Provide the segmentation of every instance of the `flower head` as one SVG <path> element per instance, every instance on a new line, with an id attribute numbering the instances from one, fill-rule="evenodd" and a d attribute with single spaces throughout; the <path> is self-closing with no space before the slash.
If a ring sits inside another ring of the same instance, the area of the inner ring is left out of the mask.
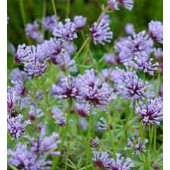
<path id="1" fill-rule="evenodd" d="M 27 76 L 39 76 L 41 75 L 45 72 L 46 68 L 46 61 L 44 59 L 45 56 L 42 56 L 39 50 L 34 46 L 26 46 L 24 43 L 23 45 L 19 45 L 18 48 L 16 56 L 18 63 L 22 63 L 24 64 L 24 68 L 25 72 L 29 75 Z"/>
<path id="2" fill-rule="evenodd" d="M 55 151 L 58 147 L 59 143 L 60 145 L 60 140 L 58 140 L 59 136 L 58 134 L 54 132 L 51 136 L 46 136 L 46 127 L 41 125 L 39 125 L 40 133 L 40 134 L 38 138 L 39 139 L 31 138 L 31 151 L 36 153 L 43 154 L 48 153 L 46 154 L 54 155 L 58 155 L 61 153 L 57 151 Z"/>
<path id="3" fill-rule="evenodd" d="M 122 97 L 123 98 L 128 99 L 132 101 L 132 104 L 135 101 L 139 101 L 145 98 L 150 96 L 151 95 L 148 90 L 150 87 L 150 85 L 146 82 L 144 83 L 142 79 L 139 79 L 136 73 L 137 72 L 131 71 L 125 71 L 127 72 L 122 71 L 122 73 L 120 77 L 118 82 L 116 84 L 117 93 L 121 95 Z"/>
<path id="4" fill-rule="evenodd" d="M 62 111 L 58 108 L 57 107 L 53 107 L 52 110 L 52 115 L 55 120 L 56 120 L 56 124 L 58 124 L 60 126 L 64 127 L 66 123 L 66 114 L 63 115 Z"/>
<path id="5" fill-rule="evenodd" d="M 129 158 L 124 158 L 123 155 L 122 157 L 120 153 L 117 153 L 116 156 L 117 156 L 116 161 L 114 160 L 113 159 L 112 164 L 110 168 L 108 169 L 111 170 L 129 170 L 134 167 L 134 162 Z"/>
<path id="6" fill-rule="evenodd" d="M 118 0 L 118 3 L 122 6 L 126 8 L 130 11 L 133 9 L 133 2 L 134 4 L 133 0 Z"/>
<path id="7" fill-rule="evenodd" d="M 133 35 L 135 32 L 134 25 L 130 23 L 128 23 L 127 25 L 126 23 L 125 29 L 125 33 L 130 34 L 128 35 Z"/>
<path id="8" fill-rule="evenodd" d="M 75 79 L 70 76 L 66 77 L 67 76 L 60 76 L 58 83 L 53 85 L 52 88 L 52 94 L 55 98 L 64 99 L 73 98 L 78 99 L 80 95 L 79 94 L 79 85 L 76 80 L 77 79 Z"/>
<path id="9" fill-rule="evenodd" d="M 112 163 L 112 159 L 109 158 L 109 154 L 106 152 L 93 151 L 93 159 L 92 157 L 93 163 L 96 167 L 106 169 L 110 168 Z"/>
<path id="10" fill-rule="evenodd" d="M 149 30 L 149 35 L 153 40 L 162 44 L 163 42 L 163 26 L 161 22 L 159 21 L 152 21 L 148 24 Z"/>
<path id="11" fill-rule="evenodd" d="M 48 31 L 53 32 L 54 28 L 57 27 L 57 23 L 56 18 L 53 14 L 52 16 L 48 16 L 43 18 L 42 25 L 43 28 Z"/>
<path id="12" fill-rule="evenodd" d="M 67 23 L 64 24 L 61 22 L 58 23 L 56 28 L 54 28 L 53 33 L 54 36 L 62 40 L 62 42 L 67 43 L 75 39 L 76 38 L 77 38 L 76 30 L 76 26 L 72 21 L 71 23 L 70 19 L 65 19 L 65 22 Z"/>
<path id="13" fill-rule="evenodd" d="M 154 98 L 156 99 L 148 100 L 146 104 L 145 104 L 141 102 L 140 101 L 140 105 L 137 105 L 136 108 L 136 114 L 139 114 L 141 117 L 141 121 L 146 124 L 150 123 L 153 124 L 159 125 L 161 120 L 163 119 L 163 106 L 162 99 L 160 98 Z"/>
<path id="14" fill-rule="evenodd" d="M 32 170 L 36 170 L 40 169 L 44 170 L 48 170 L 52 169 L 50 167 L 52 163 L 52 161 L 45 161 L 45 155 L 42 155 L 38 157 L 35 153 L 36 152 L 29 151 L 29 150 L 26 144 L 22 144 L 20 143 L 16 145 L 16 150 L 14 151 L 13 152 L 10 148 L 8 151 L 8 156 L 9 156 L 8 160 L 8 164 L 11 164 L 20 169 L 24 170 L 28 169 Z"/>
<path id="15" fill-rule="evenodd" d="M 90 103 L 91 103 L 98 107 L 105 109 L 105 108 L 109 101 L 113 100 L 116 97 L 113 92 L 108 83 L 102 83 L 102 81 L 98 78 L 95 75 L 95 71 L 93 70 L 86 70 L 85 74 L 78 77 L 79 80 L 82 85 L 79 89 L 80 95 L 83 96 L 84 100 L 89 102 Z"/>
<path id="16" fill-rule="evenodd" d="M 83 29 L 86 23 L 86 19 L 87 20 L 85 17 L 81 16 L 75 16 L 74 18 L 74 22 L 76 30 L 78 31 Z"/>
<path id="17" fill-rule="evenodd" d="M 99 142 L 99 140 L 97 139 L 91 139 L 90 143 L 90 147 L 96 148 L 98 146 Z"/>
<path id="18" fill-rule="evenodd" d="M 153 63 L 153 58 L 149 58 L 149 55 L 147 54 L 142 53 L 144 54 L 136 56 L 135 55 L 134 59 L 129 61 L 128 63 L 128 61 L 124 64 L 135 68 L 136 68 L 143 71 L 143 72 L 147 73 L 147 72 L 151 75 L 153 75 L 155 70 L 158 70 L 159 63 L 157 62 Z"/>
<path id="19" fill-rule="evenodd" d="M 108 0 L 107 4 L 109 8 L 109 9 L 113 11 L 114 10 L 119 10 L 118 4 L 117 0 Z"/>
<path id="20" fill-rule="evenodd" d="M 39 31 L 39 26 L 37 22 L 37 21 L 32 22 L 34 23 L 29 23 L 27 24 L 25 29 L 26 35 L 27 36 L 29 36 L 27 37 L 34 41 L 38 42 L 42 42 L 43 38 L 43 34 Z"/>
<path id="21" fill-rule="evenodd" d="M 30 121 L 28 120 L 23 122 L 23 123 L 21 122 L 23 118 L 24 117 L 20 114 L 14 117 L 10 117 L 12 116 L 8 115 L 7 120 L 7 125 L 9 132 L 11 135 L 13 139 L 20 139 L 18 138 L 22 136 L 25 135 L 25 128 L 29 123 L 30 125 Z"/>
<path id="22" fill-rule="evenodd" d="M 15 68 L 11 71 L 10 76 L 11 77 L 9 77 L 11 81 L 11 83 L 15 84 L 14 83 L 14 82 L 19 81 L 24 82 L 27 78 L 27 74 L 25 72 L 21 71 L 20 70 L 19 68 Z"/>
<path id="23" fill-rule="evenodd" d="M 146 150 L 145 144 L 149 142 L 148 141 L 146 138 L 142 144 L 142 142 L 141 138 L 137 138 L 139 139 L 137 141 L 135 137 L 133 137 L 132 140 L 128 139 L 128 147 L 123 148 L 126 150 L 132 150 L 133 148 L 133 153 L 131 154 L 136 155 L 137 155 L 141 153 L 142 152 L 146 152 L 146 151 L 145 148 Z"/>
<path id="24" fill-rule="evenodd" d="M 113 39 L 113 33 L 114 32 L 110 31 L 109 23 L 104 18 L 101 18 L 101 19 L 98 24 L 97 22 L 93 23 L 93 25 L 90 29 L 90 33 L 93 39 L 93 42 L 96 46 L 96 44 L 100 44 L 104 45 L 106 43 L 104 42 L 109 42 L 110 44 L 112 37 Z"/>

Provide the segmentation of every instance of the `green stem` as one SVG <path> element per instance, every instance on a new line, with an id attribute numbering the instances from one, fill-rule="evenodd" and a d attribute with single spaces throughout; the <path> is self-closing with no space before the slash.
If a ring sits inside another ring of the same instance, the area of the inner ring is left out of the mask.
<path id="1" fill-rule="evenodd" d="M 68 104 L 67 114 L 66 119 L 65 127 L 66 128 L 62 129 L 63 134 L 62 132 L 63 136 L 62 134 L 62 139 L 61 143 L 59 147 L 59 151 L 62 152 L 62 151 L 64 144 L 67 131 L 68 127 L 68 123 L 71 107 L 71 105 L 72 101 L 69 101 Z M 52 168 L 52 170 L 55 170 L 56 166 L 58 163 L 59 157 L 55 158 L 54 157 Z"/>
<path id="2" fill-rule="evenodd" d="M 109 134 L 110 140 L 112 147 L 114 160 L 116 161 L 117 160 L 116 153 L 116 149 L 114 145 L 114 140 L 112 131 L 109 124 L 109 120 L 110 118 L 108 114 L 107 117 L 107 123 Z"/>
<path id="3" fill-rule="evenodd" d="M 150 123 L 149 126 L 149 149 L 151 150 L 152 145 L 153 131 L 153 127 Z"/>
<path id="4" fill-rule="evenodd" d="M 43 11 L 42 16 L 45 17 L 46 15 L 46 4 L 47 4 L 46 0 L 43 0 Z"/>
<path id="5" fill-rule="evenodd" d="M 155 125 L 154 130 L 154 151 L 156 151 L 156 135 L 158 134 L 156 132 L 157 130 Z"/>
<path id="6" fill-rule="evenodd" d="M 69 16 L 70 6 L 70 0 L 67 0 L 66 13 L 66 18 L 70 17 Z"/>
<path id="7" fill-rule="evenodd" d="M 58 21 L 57 12 L 54 0 L 52 0 L 52 4 L 54 13 L 56 18 L 56 21 Z"/>
<path id="8" fill-rule="evenodd" d="M 19 0 L 20 7 L 22 19 L 24 27 L 25 27 L 26 23 L 25 10 L 24 9 L 23 0 Z"/>
<path id="9" fill-rule="evenodd" d="M 92 119 L 91 113 L 92 111 L 92 105 L 90 105 L 90 111 L 89 118 L 88 131 L 88 137 L 87 144 L 86 157 L 86 170 L 87 170 L 88 166 L 88 164 L 90 157 L 90 143 L 91 133 Z"/>
<path id="10" fill-rule="evenodd" d="M 88 36 L 82 45 L 79 50 L 75 55 L 73 59 L 76 59 L 79 55 L 87 43 L 90 39 Z"/>
<path id="11" fill-rule="evenodd" d="M 70 143 L 68 143 L 68 145 L 66 155 L 65 168 L 65 170 L 67 170 L 67 166 L 69 153 L 70 147 Z"/>

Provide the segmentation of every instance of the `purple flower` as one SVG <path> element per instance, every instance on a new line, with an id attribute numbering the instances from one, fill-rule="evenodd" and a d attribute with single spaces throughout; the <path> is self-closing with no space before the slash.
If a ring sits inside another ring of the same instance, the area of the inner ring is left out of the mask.
<path id="1" fill-rule="evenodd" d="M 116 161 L 114 160 L 112 160 L 112 163 L 109 169 L 110 170 L 132 170 L 130 169 L 134 167 L 134 162 L 129 158 L 124 158 L 123 155 L 122 157 L 120 153 L 117 153 L 116 156 L 117 156 Z"/>
<path id="2" fill-rule="evenodd" d="M 52 110 L 52 115 L 55 120 L 56 120 L 56 124 L 58 124 L 60 126 L 64 127 L 66 123 L 66 114 L 63 115 L 62 111 L 58 108 L 57 107 L 53 107 Z"/>
<path id="3" fill-rule="evenodd" d="M 28 113 L 29 115 L 30 120 L 35 120 L 35 118 L 39 118 L 43 116 L 44 116 L 44 112 L 39 108 L 37 106 L 31 105 Z"/>
<path id="4" fill-rule="evenodd" d="M 105 53 L 104 56 L 104 60 L 110 65 L 112 65 L 116 63 L 117 56 L 113 53 Z"/>
<path id="5" fill-rule="evenodd" d="M 118 3 L 122 6 L 126 8 L 130 11 L 133 9 L 133 2 L 134 4 L 133 0 L 118 0 Z"/>
<path id="6" fill-rule="evenodd" d="M 65 19 L 65 22 L 67 23 L 63 24 L 62 22 L 57 23 L 57 27 L 55 29 L 54 27 L 53 34 L 54 36 L 62 40 L 62 42 L 66 43 L 66 44 L 71 41 L 75 39 L 76 38 L 77 38 L 76 30 L 76 26 L 72 21 L 71 23 L 70 19 Z"/>
<path id="7" fill-rule="evenodd" d="M 55 55 L 51 56 L 50 60 L 53 61 L 51 62 L 60 66 L 60 70 L 63 71 L 73 72 L 77 72 L 77 67 L 75 61 L 76 60 L 71 59 L 69 54 L 68 53 L 64 53 L 64 55 Z"/>
<path id="8" fill-rule="evenodd" d="M 41 42 L 42 42 L 43 38 L 43 34 L 39 31 L 39 26 L 37 22 L 37 21 L 32 22 L 34 23 L 29 23 L 27 24 L 25 29 L 26 35 L 26 36 L 32 40 L 32 41 Z"/>
<path id="9" fill-rule="evenodd" d="M 149 30 L 149 34 L 148 32 L 149 35 L 153 40 L 158 42 L 162 44 L 163 42 L 163 26 L 161 22 L 159 21 L 152 21 L 148 24 Z"/>
<path id="10" fill-rule="evenodd" d="M 75 98 L 75 99 L 79 98 L 79 88 L 80 84 L 77 83 L 76 79 L 74 79 L 70 76 L 66 77 L 67 76 L 60 76 L 58 83 L 53 85 L 52 88 L 52 95 L 56 98 L 62 99 Z"/>
<path id="11" fill-rule="evenodd" d="M 128 45 L 130 42 L 130 38 L 123 38 L 122 36 L 119 40 L 115 41 L 115 45 L 114 47 L 115 51 L 119 53 L 118 59 L 118 63 L 121 64 L 132 59 L 132 55 L 130 50 L 128 49 Z"/>
<path id="12" fill-rule="evenodd" d="M 113 161 L 112 160 L 111 158 L 110 160 L 108 153 L 106 152 L 93 151 L 93 156 L 92 161 L 93 159 L 93 164 L 97 167 L 103 169 L 101 168 L 105 169 L 109 169 L 110 168 Z"/>
<path id="13" fill-rule="evenodd" d="M 101 16 L 101 20 L 102 18 L 106 23 L 110 24 L 111 22 L 110 16 L 107 14 L 103 12 Z"/>
<path id="14" fill-rule="evenodd" d="M 81 16 L 75 16 L 74 18 L 74 22 L 76 30 L 79 31 L 83 29 L 86 23 L 86 19 L 87 20 L 85 17 Z"/>
<path id="15" fill-rule="evenodd" d="M 158 48 L 154 49 L 154 53 L 155 57 L 159 60 L 158 61 L 162 62 L 163 60 L 163 52 L 162 48 Z"/>
<path id="16" fill-rule="evenodd" d="M 15 84 L 13 83 L 17 81 L 25 82 L 23 81 L 27 80 L 27 74 L 25 72 L 21 71 L 20 70 L 19 68 L 15 68 L 11 71 L 10 76 L 11 77 L 9 77 L 11 81 L 11 83 Z"/>
<path id="17" fill-rule="evenodd" d="M 98 78 L 95 75 L 95 71 L 93 70 L 86 70 L 85 74 L 83 75 L 79 75 L 78 79 L 80 80 L 81 86 L 79 89 L 81 97 L 82 95 L 84 99 L 84 100 L 89 102 L 90 103 L 94 104 L 94 105 L 103 109 L 105 109 L 105 108 L 109 101 L 113 100 L 116 97 L 112 91 L 112 90 L 108 84 L 104 82 L 104 83 Z"/>
<path id="18" fill-rule="evenodd" d="M 75 60 L 71 59 L 70 55 L 74 52 L 74 51 L 73 47 L 71 43 L 67 43 L 67 44 L 63 46 L 62 42 L 59 40 L 55 38 L 51 38 L 49 41 L 45 41 L 39 48 L 38 52 L 39 56 L 41 52 L 41 56 L 46 56 L 50 57 L 51 62 L 54 64 L 59 65 L 61 70 L 63 71 L 76 72 L 77 70 L 77 68 L 75 64 Z"/>
<path id="19" fill-rule="evenodd" d="M 22 63 L 24 64 L 24 68 L 25 72 L 29 75 L 27 76 L 39 76 L 43 74 L 45 72 L 46 68 L 46 63 L 44 59 L 41 55 L 41 53 L 39 53 L 38 49 L 34 46 L 26 46 L 24 43 L 23 45 L 19 45 L 18 48 L 17 52 L 16 57 L 15 57 L 18 62 L 18 63 Z"/>
<path id="20" fill-rule="evenodd" d="M 133 39 L 129 39 L 129 43 L 127 43 L 126 47 L 128 49 L 126 50 L 130 52 L 132 56 L 134 56 L 145 53 L 150 54 L 150 52 L 152 52 L 153 41 L 147 38 L 149 37 L 146 34 L 145 36 L 145 31 L 141 31 L 143 32 L 139 32 L 138 34 L 134 34 L 133 37 Z"/>
<path id="21" fill-rule="evenodd" d="M 141 102 L 140 103 L 140 104 L 136 106 L 136 114 L 139 114 L 141 117 L 141 121 L 146 124 L 150 123 L 153 124 L 159 125 L 161 120 L 163 119 L 163 103 L 161 98 L 154 98 L 156 99 L 149 100 L 148 99 L 146 104 L 145 104 Z"/>
<path id="22" fill-rule="evenodd" d="M 109 8 L 109 9 L 113 11 L 114 10 L 119 10 L 118 4 L 117 0 L 108 0 L 107 5 Z"/>
<path id="23" fill-rule="evenodd" d="M 24 85 L 22 81 L 16 81 L 18 80 L 14 81 L 13 80 L 14 87 L 15 93 L 16 91 L 15 95 L 18 96 L 26 96 L 28 92 L 28 90 Z"/>
<path id="24" fill-rule="evenodd" d="M 142 100 L 143 99 L 150 96 L 151 95 L 149 91 L 147 90 L 151 87 L 150 86 L 147 81 L 144 84 L 143 80 L 139 79 L 136 73 L 137 72 L 131 71 L 126 71 L 126 72 L 122 70 L 122 72 L 118 82 L 116 82 L 116 85 L 117 93 L 122 96 L 122 98 L 131 100 L 131 101 L 133 105 L 133 102 Z"/>
<path id="25" fill-rule="evenodd" d="M 37 155 L 33 152 L 28 150 L 27 146 L 28 145 L 19 143 L 19 144 L 16 145 L 16 149 L 17 150 L 13 151 L 10 149 L 8 149 L 8 164 L 11 164 L 20 169 L 25 170 L 29 169 L 32 170 L 40 170 L 38 169 L 45 170 L 49 170 L 51 169 L 49 165 L 53 164 L 52 163 L 52 161 L 45 161 L 45 157 L 44 155 L 40 155 L 38 158 Z"/>
<path id="26" fill-rule="evenodd" d="M 136 68 L 143 71 L 143 72 L 147 73 L 147 72 L 151 75 L 153 75 L 155 70 L 158 70 L 159 63 L 157 62 L 153 63 L 153 59 L 148 57 L 150 56 L 147 54 L 142 53 L 144 54 L 136 56 L 135 56 L 133 60 L 131 60 L 128 62 L 124 63 L 125 65 L 130 66 L 134 68 Z"/>
<path id="27" fill-rule="evenodd" d="M 99 140 L 97 139 L 91 139 L 90 143 L 90 147 L 96 148 L 98 146 L 99 142 Z"/>
<path id="28" fill-rule="evenodd" d="M 14 61 L 17 63 L 23 63 L 28 60 L 28 57 L 27 57 L 31 52 L 31 46 L 27 46 L 24 44 L 20 45 L 19 45 L 17 49 L 17 51 L 14 57 Z"/>
<path id="29" fill-rule="evenodd" d="M 85 103 L 81 104 L 77 103 L 76 103 L 75 107 L 76 105 L 77 114 L 83 117 L 85 117 L 89 116 L 90 112 L 90 104 L 89 103 Z"/>
<path id="30" fill-rule="evenodd" d="M 7 117 L 7 125 L 9 132 L 11 135 L 13 139 L 20 139 L 18 138 L 22 136 L 25 135 L 25 127 L 29 124 L 31 124 L 29 120 L 23 122 L 23 123 L 21 122 L 23 118 L 24 117 L 20 114 L 14 117 L 11 117 L 9 114 Z"/>
<path id="31" fill-rule="evenodd" d="M 56 18 L 53 14 L 52 16 L 48 16 L 43 18 L 42 25 L 43 28 L 48 31 L 53 32 L 53 30 L 56 26 L 57 28 L 57 23 Z"/>
<path id="32" fill-rule="evenodd" d="M 44 126 L 39 125 L 40 130 L 40 134 L 38 138 L 39 139 L 31 138 L 31 151 L 35 153 L 44 154 L 56 155 L 60 155 L 60 152 L 55 150 L 58 149 L 58 145 L 60 144 L 60 140 L 58 140 L 59 136 L 58 134 L 54 132 L 51 136 L 46 136 L 46 127 Z"/>
<path id="33" fill-rule="evenodd" d="M 15 93 L 16 93 L 13 89 L 8 87 L 7 92 L 7 111 L 10 115 L 11 114 L 15 111 L 14 107 L 15 105 L 16 97 Z"/>
<path id="34" fill-rule="evenodd" d="M 128 35 L 133 35 L 135 32 L 134 25 L 130 23 L 126 24 L 124 31 L 125 29 L 125 33 L 130 34 Z"/>
<path id="35" fill-rule="evenodd" d="M 148 143 L 148 139 L 145 139 L 143 143 L 142 142 L 141 138 L 137 138 L 139 139 L 137 141 L 136 138 L 133 137 L 132 140 L 128 139 L 128 147 L 123 148 L 126 150 L 132 150 L 133 148 L 133 153 L 131 154 L 136 155 L 137 155 L 141 153 L 142 152 L 146 152 L 146 149 L 145 144 Z"/>
<path id="36" fill-rule="evenodd" d="M 98 24 L 97 22 L 93 23 L 93 25 L 90 29 L 90 33 L 93 39 L 93 42 L 96 46 L 96 44 L 100 44 L 105 45 L 105 42 L 109 42 L 110 44 L 112 37 L 113 39 L 113 32 L 110 31 L 110 29 L 108 21 L 103 18 L 102 17 Z"/>

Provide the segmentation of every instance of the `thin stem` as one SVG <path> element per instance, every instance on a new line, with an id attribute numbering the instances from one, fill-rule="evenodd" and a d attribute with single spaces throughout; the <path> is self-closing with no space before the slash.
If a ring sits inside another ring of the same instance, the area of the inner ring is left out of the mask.
<path id="1" fill-rule="evenodd" d="M 109 125 L 109 120 L 110 118 L 108 114 L 107 117 L 107 123 L 109 134 L 110 140 L 112 147 L 114 160 L 116 161 L 117 160 L 116 153 L 116 149 L 114 145 L 114 140 L 112 131 Z"/>
<path id="2" fill-rule="evenodd" d="M 20 7 L 22 19 L 24 27 L 25 27 L 26 23 L 25 10 L 24 9 L 23 0 L 19 0 Z"/>
<path id="3" fill-rule="evenodd" d="M 92 109 L 92 105 L 90 105 L 90 111 L 89 118 L 88 131 L 88 137 L 87 144 L 86 157 L 86 170 L 88 169 L 88 164 L 90 157 L 90 143 L 91 133 L 92 119 L 91 115 Z"/>
<path id="4" fill-rule="evenodd" d="M 75 55 L 73 59 L 76 59 L 79 55 L 87 43 L 90 39 L 88 36 L 82 45 L 79 50 Z"/>
<path id="5" fill-rule="evenodd" d="M 43 0 L 43 10 L 42 17 L 45 17 L 46 15 L 46 4 L 47 4 L 46 0 Z"/>
<path id="6" fill-rule="evenodd" d="M 66 13 L 66 18 L 70 17 L 69 16 L 70 6 L 70 0 L 67 0 Z"/>
<path id="7" fill-rule="evenodd" d="M 54 13 L 56 18 L 56 21 L 58 21 L 57 12 L 54 0 L 52 0 L 52 4 Z"/>
<path id="8" fill-rule="evenodd" d="M 154 130 L 154 151 L 156 151 L 156 139 L 157 131 L 156 133 L 157 130 L 155 125 Z"/>
<path id="9" fill-rule="evenodd" d="M 153 127 L 150 123 L 149 126 L 149 149 L 151 150 L 152 145 L 153 131 Z"/>
<path id="10" fill-rule="evenodd" d="M 72 142 L 68 143 L 68 145 L 66 155 L 65 168 L 65 170 L 67 170 L 68 157 L 69 156 L 70 144 Z"/>

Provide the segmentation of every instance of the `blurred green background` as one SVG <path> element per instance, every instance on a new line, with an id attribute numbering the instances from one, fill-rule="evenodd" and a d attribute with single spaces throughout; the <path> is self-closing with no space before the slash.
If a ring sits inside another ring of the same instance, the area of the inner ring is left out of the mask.
<path id="1" fill-rule="evenodd" d="M 163 0 L 134 0 L 134 7 L 131 12 L 124 8 L 119 11 L 115 11 L 109 14 L 112 20 L 112 28 L 114 32 L 115 39 L 122 31 L 127 22 L 130 22 L 134 24 L 137 31 L 139 31 L 143 29 L 147 29 L 147 25 L 150 20 L 158 20 L 163 21 Z M 21 43 L 25 42 L 25 37 L 20 8 L 19 4 L 19 0 L 8 0 L 7 4 L 8 8 L 7 9 L 7 13 L 9 17 L 8 32 L 8 39 L 16 46 Z M 101 4 L 107 4 L 107 0 L 70 0 L 70 4 L 69 17 L 72 18 L 76 15 L 82 15 L 88 18 L 88 23 L 93 23 L 99 15 L 101 11 Z M 26 22 L 32 22 L 36 19 L 41 20 L 43 13 L 43 5 L 44 1 L 47 3 L 46 15 L 54 15 L 51 0 L 28 0 L 23 0 L 26 18 Z M 55 0 L 58 15 L 62 21 L 65 17 L 67 8 L 66 7 L 69 0 Z"/>

